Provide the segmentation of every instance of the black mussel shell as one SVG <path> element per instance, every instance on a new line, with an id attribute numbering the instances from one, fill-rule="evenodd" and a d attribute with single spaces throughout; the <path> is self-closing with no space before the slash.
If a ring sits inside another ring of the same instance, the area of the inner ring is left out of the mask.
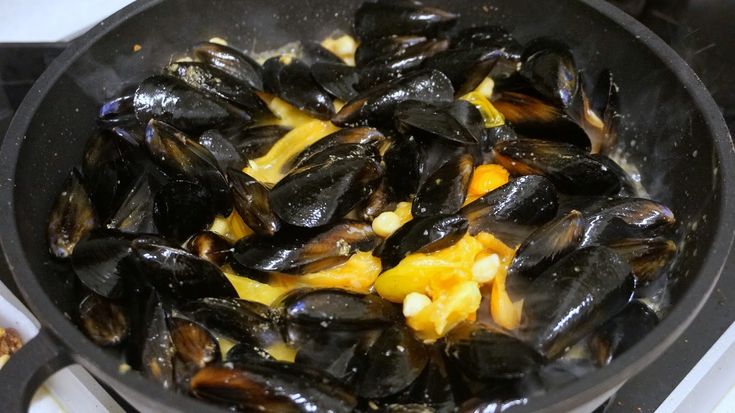
<path id="1" fill-rule="evenodd" d="M 61 192 L 55 202 L 50 215 L 47 230 L 49 249 L 52 255 L 59 258 L 67 258 L 72 254 L 75 247 L 91 230 L 97 226 L 97 220 L 93 205 L 81 181 L 81 177 L 78 170 L 74 168 L 67 179 Z"/>
<path id="2" fill-rule="evenodd" d="M 328 330 L 322 333 L 330 335 L 332 331 L 355 330 L 362 330 L 389 325 L 401 319 L 400 311 L 395 305 L 373 294 L 365 294 L 355 293 L 339 289 L 327 288 L 325 289 L 305 289 L 295 290 L 282 298 L 279 304 L 284 310 L 287 328 L 292 325 L 310 325 Z"/>
<path id="3" fill-rule="evenodd" d="M 484 119 L 477 107 L 471 103 L 465 100 L 457 100 L 446 106 L 447 110 L 466 130 L 470 132 L 477 142 L 481 143 L 485 134 Z"/>
<path id="4" fill-rule="evenodd" d="M 334 107 L 331 97 L 324 92 L 312 76 L 310 68 L 303 61 L 291 58 L 289 62 L 286 58 L 277 56 L 270 59 L 264 64 L 266 89 L 291 104 L 317 118 L 328 120 L 335 114 Z"/>
<path id="5" fill-rule="evenodd" d="M 303 165 L 306 160 L 321 152 L 328 150 L 338 145 L 347 144 L 355 144 L 372 145 L 377 148 L 386 140 L 385 136 L 375 128 L 361 127 L 355 128 L 345 128 L 326 136 L 309 146 L 296 157 L 293 162 L 294 167 L 298 168 Z"/>
<path id="6" fill-rule="evenodd" d="M 677 252 L 676 244 L 673 241 L 660 237 L 654 238 L 623 239 L 610 242 L 606 245 L 620 255 L 631 267 L 638 280 L 642 282 L 649 282 L 653 281 L 662 275 L 662 269 L 667 265 Z"/>
<path id="7" fill-rule="evenodd" d="M 455 96 L 460 97 L 472 91 L 488 76 L 498 60 L 505 56 L 505 52 L 501 49 L 496 47 L 475 47 L 464 49 L 451 49 L 437 54 L 426 60 L 423 66 L 426 69 L 430 69 L 437 70 L 445 74 L 450 80 L 455 90 Z"/>
<path id="8" fill-rule="evenodd" d="M 202 231 L 189 239 L 185 245 L 185 249 L 197 256 L 213 263 L 218 266 L 221 266 L 228 262 L 232 254 L 232 246 L 229 241 L 220 235 L 210 231 Z"/>
<path id="9" fill-rule="evenodd" d="M 656 327 L 659 321 L 658 316 L 645 304 L 637 300 L 630 303 L 621 312 L 610 319 L 594 332 L 588 339 L 588 344 L 597 365 L 601 367 L 609 364 L 612 360 L 629 349 Z"/>
<path id="10" fill-rule="evenodd" d="M 275 359 L 266 351 L 250 343 L 238 343 L 231 348 L 227 353 L 225 357 L 225 362 L 240 363 L 256 363 L 263 360 L 268 360 L 275 361 Z"/>
<path id="11" fill-rule="evenodd" d="M 232 142 L 224 136 L 217 130 L 207 130 L 198 139 L 199 144 L 208 150 L 216 160 L 220 170 L 225 171 L 230 168 L 239 169 L 243 169 L 246 165 L 246 161 Z"/>
<path id="12" fill-rule="evenodd" d="M 480 324 L 465 323 L 454 328 L 446 337 L 444 351 L 449 363 L 456 363 L 456 367 L 466 376 L 473 380 L 482 381 L 489 381 L 519 379 L 538 369 L 543 362 L 543 357 L 532 348 L 516 338 L 500 332 L 495 332 Z"/>
<path id="13" fill-rule="evenodd" d="M 665 233 L 675 228 L 676 220 L 674 214 L 667 206 L 651 200 L 640 198 L 599 198 L 582 210 L 586 221 L 586 227 L 582 245 L 604 245 L 628 238 L 645 238 Z"/>
<path id="14" fill-rule="evenodd" d="M 495 146 L 495 160 L 512 173 L 518 175 L 543 175 L 549 178 L 560 192 L 576 195 L 604 195 L 617 193 L 621 188 L 621 181 L 617 174 L 599 161 L 591 157 L 583 150 L 570 144 L 529 139 L 518 139 L 520 140 L 501 142 Z"/>
<path id="15" fill-rule="evenodd" d="M 425 36 L 388 36 L 387 37 L 377 38 L 367 42 L 361 42 L 358 46 L 355 52 L 355 62 L 358 67 L 366 66 L 376 61 L 380 61 L 385 62 L 395 57 L 399 57 L 407 52 L 405 51 L 413 46 L 420 44 L 428 40 Z"/>
<path id="16" fill-rule="evenodd" d="M 233 298 L 202 298 L 184 304 L 180 309 L 181 313 L 200 324 L 210 331 L 229 338 L 256 346 L 263 351 L 272 345 L 284 342 L 277 326 L 278 316 L 275 311 L 266 305 Z"/>
<path id="17" fill-rule="evenodd" d="M 367 66 L 360 67 L 359 74 L 359 81 L 355 86 L 358 91 L 366 90 L 381 84 L 398 78 L 412 70 L 419 68 L 426 59 L 448 48 L 449 42 L 444 39 L 431 39 L 408 47 L 391 56 L 376 60 L 372 62 Z"/>
<path id="18" fill-rule="evenodd" d="M 105 102 L 101 106 L 98 114 L 98 118 L 101 123 L 106 126 L 131 126 L 137 124 L 137 119 L 135 115 L 134 103 L 134 94 L 121 96 Z"/>
<path id="19" fill-rule="evenodd" d="M 166 75 L 155 75 L 143 81 L 135 92 L 134 103 L 137 119 L 144 124 L 153 119 L 168 123 L 177 128 L 188 133 L 199 133 L 212 128 L 225 128 L 252 123 L 252 117 L 243 109 L 217 97 L 209 96 L 193 88 L 181 80 Z"/>
<path id="20" fill-rule="evenodd" d="M 176 352 L 176 356 L 185 363 L 192 364 L 199 368 L 201 368 L 213 362 L 219 361 L 221 356 L 219 345 L 216 339 L 208 330 L 198 323 L 175 317 L 171 317 L 168 321 L 168 326 L 170 333 L 172 342 Z"/>
<path id="21" fill-rule="evenodd" d="M 219 268 L 215 265 L 186 251 L 158 243 L 152 240 L 139 239 L 132 243 L 133 256 L 141 278 L 153 286 L 161 296 L 184 300 L 205 297 L 237 297 L 235 290 Z"/>
<path id="22" fill-rule="evenodd" d="M 367 398 L 383 398 L 397 393 L 411 385 L 423 371 L 429 360 L 429 353 L 422 343 L 414 337 L 412 332 L 405 326 L 396 325 L 385 329 L 364 355 L 356 357 L 354 361 L 355 371 L 354 386 L 358 395 Z"/>
<path id="23" fill-rule="evenodd" d="M 578 72 L 572 53 L 565 44 L 550 39 L 538 39 L 529 43 L 524 51 L 522 58 L 522 67 L 520 72 L 533 86 L 544 97 L 565 107 L 570 106 L 577 93 L 578 87 Z"/>
<path id="24" fill-rule="evenodd" d="M 158 186 L 157 182 L 153 175 L 148 173 L 142 173 L 134 183 L 116 211 L 107 222 L 106 227 L 128 233 L 139 234 L 154 234 L 158 232 L 154 220 L 154 194 Z"/>
<path id="25" fill-rule="evenodd" d="M 84 157 L 82 163 L 82 173 L 84 177 L 84 183 L 97 215 L 103 222 L 113 214 L 132 183 L 140 173 L 138 164 L 144 154 L 138 147 L 138 143 L 124 137 L 126 130 L 119 128 L 102 130 L 92 135 L 86 143 Z"/>
<path id="26" fill-rule="evenodd" d="M 354 144 L 338 144 L 324 150 L 304 159 L 300 164 L 295 167 L 299 169 L 305 169 L 318 166 L 327 165 L 336 161 L 351 159 L 369 159 L 375 162 L 375 164 L 380 164 L 381 158 L 379 151 L 373 145 L 361 144 L 358 143 Z"/>
<path id="27" fill-rule="evenodd" d="M 412 100 L 408 100 L 397 105 L 394 115 L 397 129 L 402 133 L 420 138 L 437 139 L 445 140 L 455 144 L 464 145 L 476 145 L 478 141 L 476 136 L 449 111 L 450 106 L 434 104 Z"/>
<path id="28" fill-rule="evenodd" d="M 499 111 L 518 134 L 531 138 L 570 143 L 583 149 L 590 149 L 591 145 L 590 137 L 584 129 L 558 107 L 548 103 L 536 97 L 523 92 L 507 91 L 499 91 L 493 95 L 492 102 L 495 108 Z"/>
<path id="29" fill-rule="evenodd" d="M 522 47 L 507 30 L 499 26 L 491 25 L 486 25 L 463 29 L 456 34 L 452 39 L 452 43 L 455 48 L 469 48 L 481 46 L 486 47 L 493 47 L 502 48 L 508 53 L 513 55 L 517 54 L 519 58 L 522 51 Z"/>
<path id="30" fill-rule="evenodd" d="M 308 65 L 312 66 L 318 63 L 345 63 L 342 59 L 316 41 L 302 41 L 301 46 L 302 58 Z"/>
<path id="31" fill-rule="evenodd" d="M 230 366 L 216 364 L 199 370 L 191 381 L 192 393 L 197 397 L 212 401 L 245 411 L 256 411 L 260 410 L 272 412 L 297 413 L 317 412 L 344 413 L 352 412 L 357 403 L 356 398 L 336 380 L 314 369 L 290 363 L 265 360 L 257 363 L 234 363 Z"/>
<path id="32" fill-rule="evenodd" d="M 155 292 L 147 291 L 136 298 L 142 301 L 135 303 L 130 303 L 133 310 L 138 312 L 133 319 L 133 324 L 131 340 L 131 345 L 127 346 L 127 361 L 133 368 L 141 370 L 145 376 L 154 380 L 167 389 L 175 387 L 176 381 L 174 374 L 174 362 L 175 350 L 168 327 L 168 309 Z"/>
<path id="33" fill-rule="evenodd" d="M 526 322 L 523 333 L 532 346 L 550 359 L 558 358 L 570 346 L 576 343 L 623 309 L 632 298 L 636 282 L 631 273 L 631 269 L 616 253 L 605 247 L 588 247 L 573 252 L 550 267 L 530 284 L 525 294 L 524 311 Z"/>
<path id="34" fill-rule="evenodd" d="M 385 171 L 385 185 L 389 201 L 396 201 L 409 200 L 417 193 L 426 173 L 426 162 L 424 150 L 412 136 L 405 139 L 400 139 L 394 140 L 384 155 Z"/>
<path id="35" fill-rule="evenodd" d="M 157 228 L 162 235 L 177 242 L 182 243 L 194 234 L 208 227 L 214 219 L 215 215 L 211 195 L 205 188 L 198 184 L 186 181 L 172 181 L 155 194 L 153 209 L 153 219 Z"/>
<path id="36" fill-rule="evenodd" d="M 192 51 L 196 58 L 222 71 L 255 89 L 255 90 L 263 91 L 262 69 L 257 62 L 243 53 L 231 47 L 211 42 L 204 42 L 193 46 Z"/>
<path id="37" fill-rule="evenodd" d="M 501 142 L 515 140 L 519 138 L 515 130 L 510 125 L 501 125 L 494 127 L 485 129 L 480 139 L 480 145 L 483 155 L 487 155 L 490 161 L 492 158 L 492 150 L 495 145 Z"/>
<path id="38" fill-rule="evenodd" d="M 464 203 L 474 168 L 474 160 L 470 154 L 462 154 L 448 160 L 445 164 L 430 175 L 421 187 L 413 201 L 412 208 L 412 217 L 426 217 L 434 215 L 453 214 L 459 211 Z"/>
<path id="39" fill-rule="evenodd" d="M 82 283 L 93 292 L 107 298 L 119 298 L 134 280 L 130 278 L 133 276 L 130 260 L 132 238 L 116 231 L 108 230 L 95 230 L 88 237 L 77 244 L 71 257 L 71 262 L 73 270 Z"/>
<path id="40" fill-rule="evenodd" d="M 213 155 L 205 148 L 195 141 L 171 126 L 155 120 L 151 120 L 146 128 L 146 145 L 153 161 L 159 165 L 170 174 L 199 184 L 207 190 L 211 195 L 215 212 L 219 213 L 225 216 L 229 215 L 232 208 L 232 201 L 228 184 L 224 176 L 217 166 L 217 162 Z"/>
<path id="41" fill-rule="evenodd" d="M 217 96 L 239 106 L 255 119 L 271 117 L 271 113 L 267 106 L 252 87 L 236 79 L 211 65 L 200 62 L 175 62 L 165 68 L 164 72 L 169 75 L 180 79 L 193 88 L 207 94 Z"/>
<path id="42" fill-rule="evenodd" d="M 271 207 L 269 202 L 268 195 L 269 191 L 265 186 L 253 178 L 237 169 L 231 169 L 226 172 L 230 181 L 235 208 L 242 219 L 254 232 L 264 235 L 273 235 L 281 229 L 281 220 L 276 216 Z"/>
<path id="43" fill-rule="evenodd" d="M 327 373 L 345 383 L 351 383 L 356 372 L 352 364 L 355 357 L 366 352 L 370 345 L 375 341 L 382 331 L 383 326 L 376 328 L 368 328 L 357 330 L 337 330 L 309 324 L 301 325 L 290 324 L 288 328 L 288 340 L 299 349 L 295 358 L 295 363 L 318 369 Z"/>
<path id="44" fill-rule="evenodd" d="M 345 158 L 296 170 L 289 174 L 275 185 L 269 194 L 270 205 L 277 216 L 286 223 L 301 227 L 316 227 L 331 223 L 344 216 L 358 204 L 366 199 L 379 184 L 383 174 L 382 167 L 371 158 Z"/>
<path id="45" fill-rule="evenodd" d="M 535 175 L 531 175 L 515 179 L 505 185 L 490 192 L 462 208 L 459 213 L 469 221 L 469 233 L 476 234 L 483 231 L 492 233 L 504 240 L 513 244 L 520 243 L 532 231 L 535 226 L 544 224 L 554 218 L 558 205 L 558 198 L 553 183 L 544 177 Z"/>
<path id="46" fill-rule="evenodd" d="M 418 2 L 410 1 L 391 1 L 382 0 L 375 2 L 366 2 L 361 5 L 355 14 L 354 28 L 358 38 L 362 41 L 396 35 L 419 35 L 432 37 L 453 27 L 457 20 L 458 16 L 437 8 L 425 6 Z"/>
<path id="47" fill-rule="evenodd" d="M 299 273 L 312 272 L 333 265 L 335 258 L 347 258 L 357 251 L 369 251 L 377 246 L 379 239 L 374 233 L 369 223 L 353 221 L 344 221 L 327 227 L 310 230 L 301 230 L 292 228 L 279 232 L 273 237 L 248 237 L 241 240 L 235 245 L 234 258 L 237 264 L 245 269 L 257 271 Z"/>
<path id="48" fill-rule="evenodd" d="M 438 344 L 427 348 L 429 355 L 429 360 L 423 372 L 409 387 L 397 394 L 386 399 L 392 403 L 385 407 L 387 411 L 447 413 L 453 412 L 456 404 L 447 367 Z"/>
<path id="49" fill-rule="evenodd" d="M 96 294 L 92 293 L 84 298 L 79 306 L 79 316 L 80 326 L 85 335 L 93 341 L 97 345 L 106 347 L 118 345 L 128 336 L 129 330 L 129 322 L 124 310 L 119 304 Z"/>
<path id="50" fill-rule="evenodd" d="M 584 232 L 585 220 L 579 211 L 574 210 L 569 213 L 553 220 L 542 226 L 535 231 L 520 245 L 510 266 L 511 277 L 517 275 L 529 280 L 533 280 L 549 266 L 577 248 L 581 243 Z"/>
<path id="51" fill-rule="evenodd" d="M 311 72 L 314 79 L 323 90 L 336 98 L 346 102 L 356 97 L 358 93 L 354 86 L 360 81 L 360 76 L 357 68 L 341 63 L 318 62 L 311 66 Z"/>
<path id="52" fill-rule="evenodd" d="M 600 154 L 592 154 L 591 157 L 592 158 L 599 162 L 617 175 L 621 183 L 621 189 L 617 195 L 621 197 L 634 197 L 639 195 L 639 191 L 637 190 L 632 177 L 617 163 L 606 155 Z"/>
<path id="53" fill-rule="evenodd" d="M 395 205 L 391 200 L 392 197 L 387 187 L 387 178 L 384 177 L 377 189 L 372 193 L 370 197 L 366 200 L 364 205 L 358 211 L 360 218 L 366 221 L 372 222 L 373 219 L 383 212 L 387 211 Z"/>
<path id="54" fill-rule="evenodd" d="M 379 85 L 366 91 L 347 103 L 343 107 L 332 120 L 337 126 L 356 126 L 369 124 L 373 126 L 392 125 L 392 114 L 398 104 L 403 101 L 411 99 L 431 103 L 451 102 L 454 95 L 454 90 L 448 78 L 442 72 L 422 70 L 408 74 L 403 77 L 390 82 Z"/>
<path id="55" fill-rule="evenodd" d="M 451 246 L 464 236 L 468 228 L 468 220 L 458 215 L 438 215 L 433 217 L 416 218 L 405 224 L 385 240 L 380 250 L 374 253 L 381 258 L 384 270 L 394 267 L 404 258 L 414 252 L 425 253 L 436 251 Z"/>
<path id="56" fill-rule="evenodd" d="M 256 126 L 244 129 L 228 138 L 233 143 L 240 154 L 246 160 L 254 159 L 264 155 L 272 148 L 274 144 L 291 130 L 287 127 L 276 125 L 266 125 L 262 126 Z"/>

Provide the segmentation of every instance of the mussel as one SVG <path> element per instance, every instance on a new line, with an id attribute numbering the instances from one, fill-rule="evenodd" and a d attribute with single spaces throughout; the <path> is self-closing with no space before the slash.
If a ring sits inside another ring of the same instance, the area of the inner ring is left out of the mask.
<path id="1" fill-rule="evenodd" d="M 616 194 L 621 188 L 621 180 L 617 174 L 598 160 L 589 156 L 584 150 L 570 144 L 530 139 L 520 139 L 512 141 L 499 142 L 494 148 L 495 160 L 511 172 L 518 175 L 543 175 L 549 178 L 559 191 L 574 195 L 601 195 Z"/>
<path id="2" fill-rule="evenodd" d="M 417 217 L 425 217 L 434 215 L 451 214 L 458 212 L 464 203 L 474 168 L 474 158 L 469 154 L 465 153 L 451 158 L 441 167 L 429 176 L 414 198 L 412 206 L 412 216 Z"/>
<path id="3" fill-rule="evenodd" d="M 281 229 L 281 221 L 275 214 L 270 205 L 268 197 L 268 189 L 262 184 L 253 178 L 237 169 L 229 169 L 227 173 L 232 190 L 234 205 L 236 210 L 245 223 L 256 233 L 266 235 L 273 235 Z"/>
<path id="4" fill-rule="evenodd" d="M 521 75 L 528 79 L 537 91 L 546 98 L 565 107 L 570 106 L 577 93 L 578 87 L 578 71 L 572 53 L 566 45 L 557 41 L 541 38 L 529 43 L 523 53 Z"/>
<path id="5" fill-rule="evenodd" d="M 305 149 L 294 159 L 293 164 L 295 168 L 303 167 L 304 162 L 321 152 L 331 149 L 338 145 L 352 144 L 371 145 L 378 148 L 386 139 L 384 135 L 374 128 L 362 127 L 356 128 L 345 128 L 324 137 L 319 140 Z"/>
<path id="6" fill-rule="evenodd" d="M 653 238 L 631 239 L 622 239 L 610 242 L 606 245 L 615 251 L 629 264 L 638 280 L 642 282 L 652 282 L 662 274 L 661 270 L 666 266 L 676 253 L 677 249 L 676 245 L 673 241 L 660 237 Z"/>
<path id="7" fill-rule="evenodd" d="M 342 330 L 355 330 L 368 329 L 392 324 L 400 319 L 400 312 L 393 304 L 373 294 L 360 294 L 338 289 L 325 288 L 316 290 L 306 289 L 295 290 L 282 298 L 279 304 L 284 310 L 286 326 L 301 325 L 307 325 L 318 326 L 331 331 Z"/>
<path id="8" fill-rule="evenodd" d="M 143 172 L 132 186 L 116 211 L 107 222 L 106 227 L 128 233 L 142 234 L 140 233 L 154 234 L 158 232 L 154 219 L 154 200 L 153 198 L 159 184 L 152 174 Z"/>
<path id="9" fill-rule="evenodd" d="M 50 252 L 57 258 L 66 258 L 70 256 L 78 242 L 91 230 L 97 226 L 97 218 L 91 201 L 82 183 L 79 171 L 74 168 L 65 182 L 64 188 L 57 198 L 50 214 L 47 233 Z"/>
<path id="10" fill-rule="evenodd" d="M 597 365 L 601 367 L 607 365 L 616 357 L 628 350 L 656 327 L 659 321 L 657 314 L 645 304 L 639 301 L 633 301 L 620 312 L 605 323 L 592 334 L 588 341 L 589 346 Z"/>
<path id="11" fill-rule="evenodd" d="M 231 47 L 217 43 L 209 42 L 204 42 L 193 46 L 192 51 L 196 58 L 226 73 L 241 82 L 259 91 L 263 91 L 262 69 L 256 61 L 243 53 Z"/>
<path id="12" fill-rule="evenodd" d="M 461 145 L 477 145 L 478 139 L 471 130 L 454 117 L 450 111 L 451 105 L 439 105 L 412 100 L 401 102 L 397 107 L 394 115 L 398 130 L 405 134 L 424 139 L 438 139 Z M 481 123 L 482 117 L 476 118 Z"/>
<path id="13" fill-rule="evenodd" d="M 180 243 L 185 241 L 191 236 L 209 226 L 214 219 L 215 211 L 213 207 L 211 194 L 203 187 L 196 183 L 180 180 L 170 182 L 159 190 L 154 197 L 153 210 L 153 221 L 161 234 Z"/>
<path id="14" fill-rule="evenodd" d="M 218 361 L 221 357 L 219 345 L 215 337 L 200 324 L 180 318 L 172 317 L 168 321 L 168 328 L 170 332 L 172 343 L 176 351 L 176 356 L 184 362 L 202 368 L 208 364 Z"/>
<path id="15" fill-rule="evenodd" d="M 342 262 L 358 250 L 368 251 L 374 248 L 379 242 L 378 238 L 374 233 L 370 224 L 353 221 L 343 221 L 324 228 L 305 230 L 299 230 L 291 228 L 287 231 L 280 231 L 273 237 L 247 237 L 237 242 L 233 253 L 236 264 L 246 270 L 298 273 L 312 272 Z"/>
<path id="16" fill-rule="evenodd" d="M 274 144 L 291 130 L 287 127 L 276 125 L 264 125 L 246 128 L 232 135 L 229 139 L 233 144 L 242 157 L 246 160 L 254 159 L 264 155 L 271 149 Z"/>
<path id="17" fill-rule="evenodd" d="M 426 156 L 424 150 L 412 136 L 405 139 L 394 140 L 391 145 L 384 154 L 385 172 L 384 186 L 387 200 L 392 201 L 398 201 L 410 199 L 417 193 L 426 173 Z"/>
<path id="18" fill-rule="evenodd" d="M 348 101 L 358 96 L 358 91 L 354 88 L 360 79 L 359 71 L 354 67 L 341 63 L 318 62 L 311 66 L 311 73 L 314 79 L 322 89 L 334 97 L 343 101 Z"/>
<path id="19" fill-rule="evenodd" d="M 232 253 L 232 246 L 229 241 L 220 235 L 210 231 L 202 231 L 189 239 L 185 245 L 186 250 L 199 257 L 207 260 L 219 266 L 223 265 L 228 261 Z"/>
<path id="20" fill-rule="evenodd" d="M 603 245 L 629 238 L 644 238 L 664 234 L 675 227 L 676 219 L 673 213 L 667 206 L 651 200 L 640 198 L 597 198 L 582 209 L 586 222 L 582 245 Z M 672 249 L 664 246 L 663 250 Z"/>
<path id="21" fill-rule="evenodd" d="M 312 76 L 311 70 L 307 64 L 295 58 L 273 57 L 264 63 L 265 86 L 267 91 L 276 95 L 300 109 L 320 119 L 330 119 L 334 114 L 334 107 L 331 97 L 324 92 Z"/>
<path id="22" fill-rule="evenodd" d="M 436 251 L 451 246 L 464 236 L 468 228 L 468 220 L 458 215 L 436 215 L 428 217 L 414 219 L 405 224 L 385 240 L 379 251 L 375 252 L 381 259 L 384 270 L 394 267 L 404 258 L 414 252 L 425 253 Z"/>
<path id="23" fill-rule="evenodd" d="M 82 332 L 96 344 L 102 346 L 114 346 L 120 344 L 127 336 L 129 332 L 129 321 L 122 307 L 117 303 L 93 293 L 86 296 L 79 305 L 79 316 Z"/>
<path id="24" fill-rule="evenodd" d="M 573 252 L 547 269 L 532 282 L 526 291 L 524 303 L 524 314 L 528 323 L 523 330 L 525 337 L 534 348 L 550 359 L 558 358 L 569 346 L 574 344 L 623 309 L 632 298 L 636 282 L 628 265 L 613 251 L 605 247 L 588 247 Z"/>
<path id="25" fill-rule="evenodd" d="M 355 14 L 354 28 L 357 35 L 362 41 L 395 35 L 411 35 L 434 36 L 454 26 L 458 16 L 440 9 L 426 6 L 417 1 L 407 0 L 393 1 L 379 0 L 375 2 L 366 2 L 361 5 Z"/>
<path id="26" fill-rule="evenodd" d="M 71 257 L 72 268 L 79 279 L 87 288 L 99 295 L 108 298 L 116 298 L 120 297 L 133 280 L 131 271 L 130 260 L 132 238 L 116 231 L 108 230 L 95 230 L 86 238 L 77 244 Z"/>
<path id="27" fill-rule="evenodd" d="M 377 38 L 367 42 L 363 42 L 359 44 L 355 52 L 355 63 L 360 67 L 367 66 L 376 61 L 380 61 L 384 62 L 403 55 L 411 47 L 427 41 L 427 37 L 421 36 L 393 36 Z"/>
<path id="28" fill-rule="evenodd" d="M 497 61 L 506 55 L 501 48 L 493 47 L 486 47 L 478 46 L 473 48 L 461 49 L 451 49 L 437 54 L 426 60 L 423 66 L 424 68 L 437 70 L 443 73 L 450 79 L 455 90 L 455 96 L 459 97 L 464 95 L 475 89 L 490 73 Z"/>
<path id="29" fill-rule="evenodd" d="M 370 64 L 359 68 L 358 82 L 354 85 L 357 90 L 366 90 L 381 84 L 398 78 L 420 67 L 429 58 L 447 49 L 449 42 L 444 39 L 431 39 L 420 43 L 414 44 L 398 51 L 398 53 L 373 60 Z"/>
<path id="30" fill-rule="evenodd" d="M 209 151 L 216 160 L 218 166 L 221 171 L 225 171 L 230 168 L 239 169 L 243 169 L 246 165 L 246 161 L 242 156 L 234 144 L 219 131 L 214 129 L 203 132 L 198 139 L 198 143 Z"/>

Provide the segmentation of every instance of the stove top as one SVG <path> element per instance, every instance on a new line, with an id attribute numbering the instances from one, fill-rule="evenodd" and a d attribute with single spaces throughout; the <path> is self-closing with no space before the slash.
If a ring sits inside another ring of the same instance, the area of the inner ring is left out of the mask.
<path id="1" fill-rule="evenodd" d="M 735 14 L 735 1 L 711 0 L 610 0 L 653 30 L 673 47 L 691 66 L 698 74 L 720 106 L 731 130 L 735 130 L 735 61 L 735 26 L 731 23 Z M 699 315 L 678 341 L 644 372 L 628 382 L 607 405 L 604 411 L 608 413 L 651 413 L 655 411 L 735 320 L 735 257 L 731 257 L 714 292 Z M 45 68 L 65 47 L 65 43 L 31 44 L 0 44 L 0 138 L 4 134 L 14 111 L 35 80 Z M 0 267 L 0 278 L 17 296 L 17 291 L 6 268 Z"/>

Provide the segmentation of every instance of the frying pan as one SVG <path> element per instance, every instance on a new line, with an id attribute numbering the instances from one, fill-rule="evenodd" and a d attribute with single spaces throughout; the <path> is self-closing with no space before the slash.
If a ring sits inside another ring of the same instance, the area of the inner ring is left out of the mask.
<path id="1" fill-rule="evenodd" d="M 24 346 L 0 372 L 0 405 L 5 412 L 24 412 L 37 386 L 53 372 L 70 363 L 79 363 L 143 411 L 170 412 L 176 411 L 217 412 L 218 408 L 164 389 L 133 371 L 123 372 L 119 360 L 86 339 L 71 320 L 77 303 L 72 275 L 49 256 L 44 234 L 49 210 L 69 170 L 80 161 L 85 142 L 95 127 L 95 116 L 99 104 L 156 71 L 193 43 L 216 36 L 226 38 L 231 44 L 252 51 L 267 50 L 295 40 L 321 39 L 337 29 L 348 30 L 359 0 L 253 0 L 233 2 L 224 0 L 153 0 L 136 2 L 109 18 L 72 43 L 39 79 L 17 112 L 0 150 L 0 240 L 6 259 L 25 300 L 43 324 L 39 335 Z M 671 310 L 652 333 L 608 366 L 541 397 L 531 398 L 518 412 L 560 412 L 589 411 L 659 356 L 686 328 L 710 294 L 728 257 L 735 227 L 735 156 L 728 132 L 717 106 L 691 69 L 666 45 L 636 21 L 600 0 L 472 0 L 456 1 L 426 1 L 462 14 L 465 25 L 498 24 L 510 29 L 522 43 L 538 36 L 551 36 L 569 44 L 590 79 L 606 67 L 613 71 L 621 88 L 621 104 L 625 127 L 620 134 L 620 147 L 641 171 L 641 179 L 653 198 L 670 206 L 679 218 L 678 245 L 681 251 L 672 267 L 666 300 Z"/>

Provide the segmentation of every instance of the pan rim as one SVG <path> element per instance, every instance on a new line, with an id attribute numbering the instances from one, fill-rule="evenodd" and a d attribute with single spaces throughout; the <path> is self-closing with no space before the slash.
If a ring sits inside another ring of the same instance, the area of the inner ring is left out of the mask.
<path id="1" fill-rule="evenodd" d="M 705 123 L 711 134 L 719 163 L 718 186 L 720 190 L 717 201 L 720 210 L 719 225 L 713 237 L 713 245 L 697 274 L 697 278 L 655 330 L 610 365 L 543 396 L 530 398 L 526 406 L 519 408 L 518 412 L 537 412 L 570 411 L 584 403 L 593 400 L 618 385 L 622 378 L 637 374 L 657 358 L 677 339 L 698 313 L 714 288 L 726 262 L 732 245 L 735 228 L 735 219 L 724 212 L 735 208 L 735 149 L 719 108 L 698 77 L 679 55 L 642 24 L 615 7 L 601 0 L 575 0 L 585 7 L 617 25 L 644 45 L 675 77 L 701 112 Z M 13 119 L 0 149 L 0 199 L 5 200 L 0 207 L 0 242 L 6 260 L 25 301 L 43 324 L 74 352 L 73 359 L 109 384 L 119 387 L 123 394 L 143 396 L 147 405 L 154 405 L 162 411 L 201 411 L 222 412 L 223 410 L 189 397 L 181 397 L 158 386 L 151 386 L 150 381 L 137 373 L 119 375 L 119 363 L 101 349 L 93 345 L 56 307 L 44 291 L 32 271 L 21 245 L 14 211 L 16 207 L 14 197 L 15 173 L 19 152 L 25 138 L 25 133 L 39 105 L 60 76 L 101 37 L 130 18 L 166 0 L 142 0 L 131 4 L 106 19 L 71 43 L 40 77 L 22 103 Z"/>

